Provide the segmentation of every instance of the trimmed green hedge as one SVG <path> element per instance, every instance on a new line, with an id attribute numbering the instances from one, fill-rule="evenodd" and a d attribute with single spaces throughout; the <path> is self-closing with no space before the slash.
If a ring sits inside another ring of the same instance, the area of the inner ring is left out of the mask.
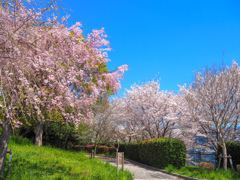
<path id="1" fill-rule="evenodd" d="M 139 162 L 141 161 L 139 155 L 139 151 L 140 143 L 119 143 L 119 147 L 118 152 L 124 152 L 124 156 L 132 160 L 138 161 Z M 114 144 L 114 145 L 117 149 L 118 145 L 118 144 Z"/>
<path id="2" fill-rule="evenodd" d="M 240 142 L 235 142 L 231 141 L 226 143 L 227 151 L 227 155 L 229 155 L 229 153 L 232 157 L 233 165 L 236 170 L 236 165 L 239 164 L 240 164 Z M 217 164 L 218 165 L 219 158 L 218 157 L 221 153 L 222 155 L 222 149 L 219 145 L 218 147 L 216 156 Z M 229 159 L 228 161 L 228 167 L 231 168 L 231 166 L 229 162 Z M 222 166 L 223 160 L 221 160 L 221 168 Z"/>
<path id="3" fill-rule="evenodd" d="M 125 145 L 125 150 L 124 154 L 125 153 L 127 157 L 131 158 L 132 160 L 140 162 L 141 160 L 139 154 L 140 143 L 129 143 Z"/>
<path id="4" fill-rule="evenodd" d="M 159 138 L 161 139 L 154 139 L 150 141 L 144 141 L 140 143 L 139 153 L 141 161 L 146 164 L 160 168 L 164 168 L 171 164 L 176 167 L 180 168 L 180 167 L 185 165 L 186 159 L 186 150 L 185 146 L 183 142 L 177 139 Z"/>
<path id="5" fill-rule="evenodd" d="M 133 160 L 146 164 L 160 168 L 162 168 L 166 167 L 170 164 L 171 164 L 176 167 L 180 168 L 180 167 L 185 165 L 186 159 L 186 151 L 185 146 L 183 142 L 177 139 L 159 138 L 161 139 L 153 139 L 141 142 L 142 143 L 134 143 L 120 144 L 119 147 L 119 152 L 124 152 L 126 157 Z"/>

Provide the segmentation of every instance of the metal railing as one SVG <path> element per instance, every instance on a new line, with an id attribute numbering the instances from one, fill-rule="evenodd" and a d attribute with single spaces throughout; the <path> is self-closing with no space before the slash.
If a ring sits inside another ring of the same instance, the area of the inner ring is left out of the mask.
<path id="1" fill-rule="evenodd" d="M 199 166 L 199 163 L 202 162 L 209 162 L 213 163 L 215 168 L 217 167 L 216 161 L 215 159 L 215 155 L 217 154 L 213 153 L 204 153 L 199 151 L 197 152 L 186 152 L 187 156 L 187 162 L 186 160 L 187 165 L 195 166 Z"/>

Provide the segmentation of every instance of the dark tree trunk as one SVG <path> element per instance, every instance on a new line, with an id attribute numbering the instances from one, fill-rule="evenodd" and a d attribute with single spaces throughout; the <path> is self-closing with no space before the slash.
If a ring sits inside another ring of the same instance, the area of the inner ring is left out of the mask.
<path id="1" fill-rule="evenodd" d="M 42 142 L 43 130 L 44 123 L 45 122 L 41 121 L 37 123 L 37 126 L 35 138 L 35 145 L 38 146 L 42 146 Z"/>
<path id="2" fill-rule="evenodd" d="M 10 119 L 6 118 L 6 120 L 3 124 L 2 129 L 2 133 L 0 139 L 0 176 L 4 171 L 4 165 L 6 157 L 8 146 L 10 136 L 12 127 L 11 129 Z"/>
<path id="3" fill-rule="evenodd" d="M 68 138 L 67 136 L 65 143 L 65 150 L 69 149 L 68 148 L 68 141 L 69 143 Z"/>
<path id="4" fill-rule="evenodd" d="M 131 143 L 131 136 L 129 136 L 129 142 L 127 143 Z"/>

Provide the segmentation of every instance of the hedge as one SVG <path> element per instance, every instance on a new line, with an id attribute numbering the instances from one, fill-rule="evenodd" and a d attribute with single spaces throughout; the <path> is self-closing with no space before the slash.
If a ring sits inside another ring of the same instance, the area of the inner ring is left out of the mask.
<path id="1" fill-rule="evenodd" d="M 240 164 L 240 142 L 235 142 L 231 141 L 226 143 L 227 151 L 227 155 L 229 155 L 229 153 L 232 157 L 233 165 L 236 170 L 236 165 L 239 164 Z M 221 153 L 222 155 L 222 149 L 219 145 L 218 147 L 216 156 L 217 164 L 218 165 L 219 158 L 218 157 Z M 228 161 L 228 167 L 232 167 L 231 166 L 229 162 L 229 159 Z M 223 160 L 221 160 L 221 168 L 222 166 Z"/>
<path id="2" fill-rule="evenodd" d="M 186 159 L 186 150 L 185 146 L 183 142 L 177 139 L 161 138 L 157 138 L 159 139 L 155 139 L 148 141 L 144 141 L 140 143 L 139 151 L 139 155 L 142 162 L 155 167 L 162 168 L 166 167 L 170 164 L 176 167 L 180 168 L 180 167 L 185 165 Z"/>
<path id="3" fill-rule="evenodd" d="M 146 164 L 160 168 L 163 168 L 171 164 L 174 166 L 179 167 L 184 166 L 186 161 L 186 151 L 185 146 L 183 142 L 177 139 L 172 139 L 163 138 L 159 139 L 152 139 L 138 143 L 133 143 L 119 144 L 119 152 L 124 152 L 125 156 L 130 159 Z"/>
<path id="4" fill-rule="evenodd" d="M 132 159 L 132 160 L 140 162 L 141 161 L 139 153 L 140 143 L 129 143 L 125 145 L 125 156 L 126 156 Z"/>
<path id="5" fill-rule="evenodd" d="M 107 153 L 112 154 L 116 152 L 117 148 L 113 147 L 103 146 L 101 145 L 97 145 L 97 152 L 95 153 L 100 154 L 105 154 Z M 86 151 L 90 153 L 95 149 L 95 145 L 87 145 L 83 146 L 79 145 L 76 145 L 74 148 L 74 150 L 81 151 Z"/>

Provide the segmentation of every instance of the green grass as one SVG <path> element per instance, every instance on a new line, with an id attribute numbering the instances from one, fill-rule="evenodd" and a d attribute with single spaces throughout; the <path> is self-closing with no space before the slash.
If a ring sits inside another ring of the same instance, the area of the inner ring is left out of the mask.
<path id="1" fill-rule="evenodd" d="M 97 158 L 91 159 L 85 156 L 83 152 L 77 152 L 65 151 L 60 149 L 54 148 L 48 146 L 38 147 L 34 146 L 29 140 L 18 137 L 10 137 L 9 149 L 13 150 L 11 171 L 12 172 L 8 173 L 8 161 L 9 155 L 7 155 L 7 159 L 5 164 L 5 168 L 4 179 L 13 180 L 66 180 L 84 179 L 89 180 L 129 180 L 133 179 L 132 174 L 128 171 L 119 171 L 118 177 L 116 174 L 116 168 L 108 163 L 104 163 Z"/>
<path id="2" fill-rule="evenodd" d="M 182 167 L 179 169 L 170 165 L 164 169 L 166 170 L 166 171 L 179 174 L 186 176 L 198 178 L 203 179 L 221 180 L 240 180 L 240 173 L 236 172 L 232 172 L 231 168 L 226 171 L 224 171 L 221 169 L 219 170 L 217 169 L 213 171 L 207 172 L 209 171 L 202 171 L 198 168 L 200 167 L 186 166 Z"/>

